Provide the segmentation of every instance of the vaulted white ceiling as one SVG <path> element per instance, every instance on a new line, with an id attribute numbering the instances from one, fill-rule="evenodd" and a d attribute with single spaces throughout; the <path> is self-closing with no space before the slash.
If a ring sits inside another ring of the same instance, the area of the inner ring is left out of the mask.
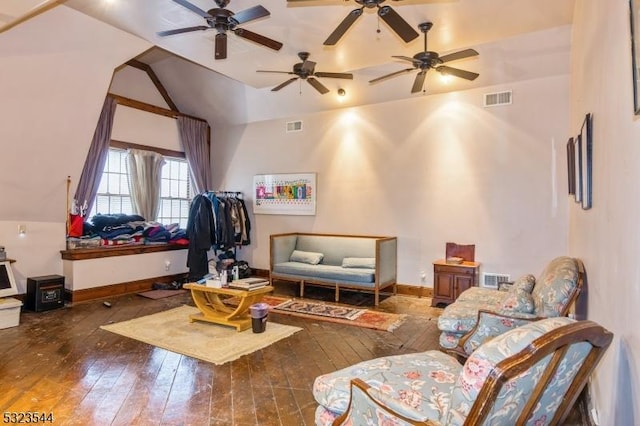
<path id="1" fill-rule="evenodd" d="M 166 62 L 177 63 L 174 55 L 212 71 L 227 77 L 246 85 L 246 102 L 250 105 L 255 98 L 267 96 L 287 113 L 340 107 L 335 98 L 338 87 L 347 90 L 347 105 L 357 105 L 422 95 L 409 93 L 417 70 L 373 85 L 368 80 L 411 66 L 406 62 L 393 59 L 392 55 L 412 56 L 423 50 L 423 35 L 406 44 L 377 15 L 374 9 L 367 9 L 335 46 L 324 46 L 323 42 L 349 12 L 360 6 L 353 0 L 316 0 L 289 2 L 282 0 L 231 0 L 226 9 L 238 12 L 260 4 L 270 11 L 270 16 L 246 23 L 239 26 L 283 43 L 281 51 L 272 50 L 232 34 L 228 35 L 228 59 L 214 60 L 214 29 L 161 37 L 157 35 L 159 31 L 206 24 L 202 17 L 171 0 L 63 0 L 60 7 L 69 7 L 149 41 L 160 48 L 141 56 L 140 60 L 165 69 L 164 74 L 176 78 L 175 73 L 168 72 Z M 473 82 L 453 77 L 448 83 L 442 82 L 437 72 L 428 73 L 425 86 L 426 94 L 503 84 L 512 81 L 569 73 L 570 29 L 575 0 L 404 0 L 385 2 L 416 30 L 419 23 L 429 21 L 435 24 L 428 34 L 428 49 L 442 55 L 469 48 L 477 49 L 479 56 L 446 64 L 478 73 L 480 77 Z M 333 93 L 322 96 L 306 83 L 293 83 L 275 94 L 269 90 L 292 76 L 255 72 L 261 70 L 291 71 L 300 51 L 310 51 L 310 60 L 317 62 L 316 71 L 354 73 L 354 80 L 320 79 Z M 35 7 L 50 2 L 33 0 L 4 0 L 0 5 L 0 23 L 8 22 Z M 189 0 L 192 4 L 205 11 L 217 7 L 213 0 Z M 190 83 L 176 81 L 167 85 L 179 86 Z M 268 113 L 258 111 L 256 116 L 261 117 Z"/>

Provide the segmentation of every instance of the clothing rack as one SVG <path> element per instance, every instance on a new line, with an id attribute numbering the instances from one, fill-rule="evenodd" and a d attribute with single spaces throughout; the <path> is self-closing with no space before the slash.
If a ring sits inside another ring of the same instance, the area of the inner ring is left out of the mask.
<path id="1" fill-rule="evenodd" d="M 187 226 L 187 233 L 189 237 L 189 248 L 187 265 L 190 269 L 189 276 L 192 281 L 199 279 L 208 272 L 208 251 L 212 249 L 216 252 L 232 252 L 235 260 L 237 248 L 246 245 L 250 245 L 250 235 L 251 225 L 245 202 L 240 191 L 206 191 L 195 196 L 190 205 L 189 218 Z"/>

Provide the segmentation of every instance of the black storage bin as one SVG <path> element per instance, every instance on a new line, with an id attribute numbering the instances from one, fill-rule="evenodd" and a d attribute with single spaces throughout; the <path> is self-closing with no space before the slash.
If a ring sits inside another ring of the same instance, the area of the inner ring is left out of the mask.
<path id="1" fill-rule="evenodd" d="M 48 276 L 27 277 L 27 292 L 25 302 L 25 309 L 38 312 L 64 307 L 64 276 L 56 275 L 46 275 Z"/>

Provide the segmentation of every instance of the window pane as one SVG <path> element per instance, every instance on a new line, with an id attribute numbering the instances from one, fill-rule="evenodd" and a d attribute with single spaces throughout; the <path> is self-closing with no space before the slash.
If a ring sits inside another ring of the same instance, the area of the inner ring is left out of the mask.
<path id="1" fill-rule="evenodd" d="M 170 178 L 176 180 L 180 178 L 179 169 L 179 165 L 175 163 L 177 162 L 171 161 L 170 176 Z"/>
<path id="2" fill-rule="evenodd" d="M 188 167 L 186 162 L 182 163 L 181 162 L 179 169 L 179 179 L 183 181 L 187 181 L 188 179 Z"/>
<path id="3" fill-rule="evenodd" d="M 120 185 L 120 193 L 123 194 L 129 195 L 130 194 L 129 181 L 128 175 L 119 175 L 121 176 Z"/>
<path id="4" fill-rule="evenodd" d="M 185 159 L 165 157 L 165 163 L 162 168 L 160 202 L 158 221 L 164 224 L 180 223 L 180 227 L 186 227 L 191 197 L 189 171 L 188 164 Z M 127 154 L 125 150 L 111 148 L 108 154 L 95 202 L 90 216 L 97 214 L 115 214 L 120 213 L 130 215 L 133 211 L 130 194 L 129 183 L 129 176 L 127 170 Z"/>
<path id="5" fill-rule="evenodd" d="M 106 193 L 107 191 L 108 175 L 104 174 L 103 174 L 101 178 L 99 186 L 97 192 L 100 193 Z"/>
<path id="6" fill-rule="evenodd" d="M 129 215 L 133 214 L 133 209 L 131 199 L 130 197 L 122 197 L 121 200 L 121 208 L 120 212 L 124 214 Z"/>
<path id="7" fill-rule="evenodd" d="M 118 169 L 117 171 L 121 173 L 127 173 L 128 162 L 127 159 L 127 154 L 124 150 L 120 152 L 119 160 Z"/>

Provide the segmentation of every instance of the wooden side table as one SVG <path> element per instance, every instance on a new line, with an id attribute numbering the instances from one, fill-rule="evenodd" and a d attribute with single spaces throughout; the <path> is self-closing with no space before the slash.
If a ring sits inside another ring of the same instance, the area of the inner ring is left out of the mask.
<path id="1" fill-rule="evenodd" d="M 252 304 L 260 302 L 265 294 L 274 290 L 273 286 L 267 286 L 257 289 L 249 291 L 227 288 L 217 288 L 209 287 L 195 283 L 188 283 L 182 287 L 191 290 L 191 294 L 195 304 L 201 312 L 196 314 L 190 315 L 190 322 L 201 321 L 214 323 L 227 326 L 235 327 L 238 332 L 243 331 L 251 327 L 251 318 L 248 311 Z M 234 296 L 240 300 L 236 308 L 225 305 L 220 298 L 221 295 Z"/>
<path id="2" fill-rule="evenodd" d="M 434 268 L 434 295 L 432 301 L 432 306 L 436 306 L 441 303 L 448 304 L 453 303 L 463 291 L 473 286 L 478 286 L 480 263 L 476 262 L 465 261 L 460 264 L 453 264 L 447 263 L 444 259 L 433 262 Z"/>

